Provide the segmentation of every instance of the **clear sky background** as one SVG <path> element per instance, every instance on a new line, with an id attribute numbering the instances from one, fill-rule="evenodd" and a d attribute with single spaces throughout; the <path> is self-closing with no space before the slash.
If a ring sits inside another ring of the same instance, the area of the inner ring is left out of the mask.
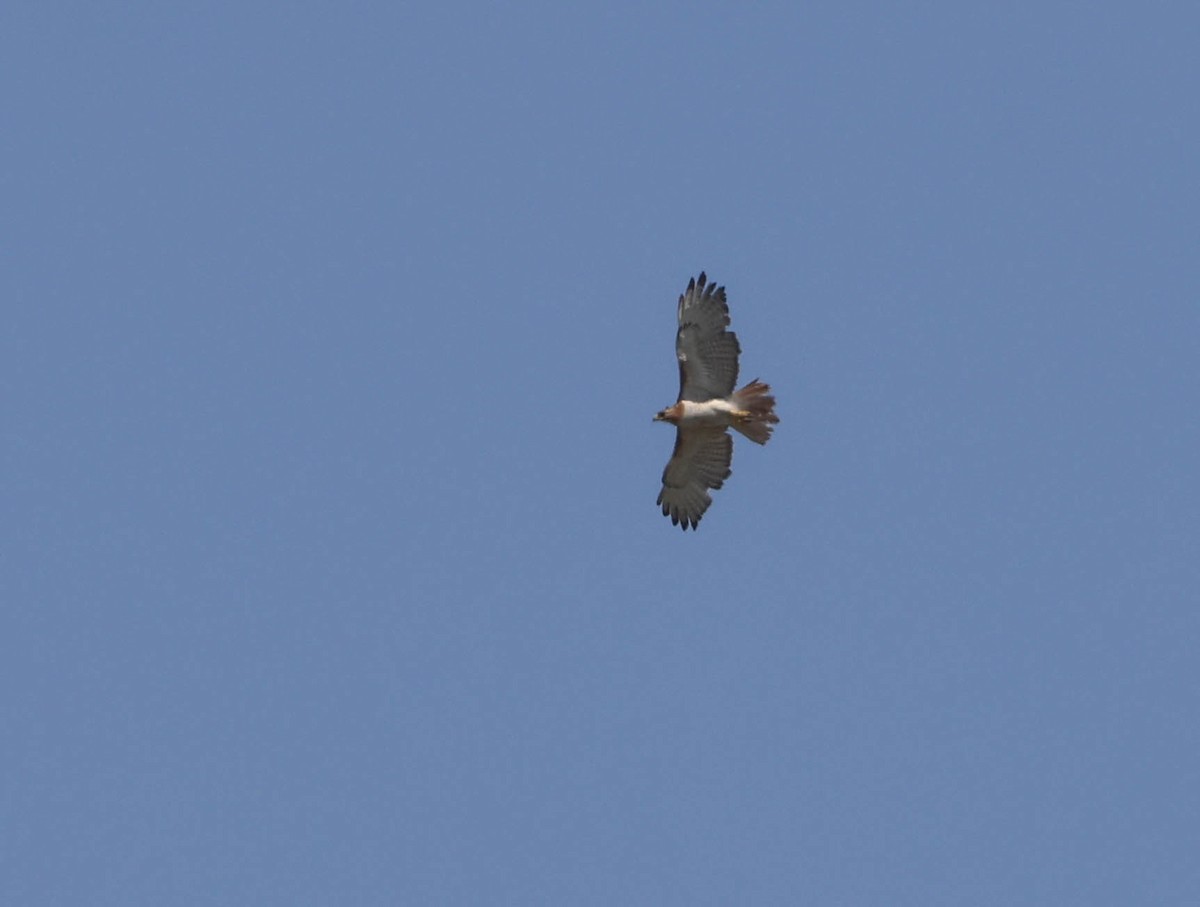
<path id="1" fill-rule="evenodd" d="M 1192 4 L 1029 3 L 491 4 L 308 3 L 118 4 L 13 2 L 1 14 L 3 517 L 0 630 L 0 902 L 25 905 L 762 904 L 1200 904 L 1200 264 L 1200 14 Z M 694 535 L 674 529 L 653 504 L 674 434 L 650 416 L 676 397 L 676 297 L 701 268 L 727 288 L 744 371 L 775 386 L 782 423 L 766 448 L 736 442 L 733 474 Z"/>

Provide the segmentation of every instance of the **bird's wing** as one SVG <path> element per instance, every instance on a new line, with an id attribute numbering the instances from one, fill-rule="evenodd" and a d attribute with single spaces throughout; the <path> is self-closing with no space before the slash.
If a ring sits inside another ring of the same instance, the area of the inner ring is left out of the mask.
<path id="1" fill-rule="evenodd" d="M 662 506 L 662 513 L 683 529 L 695 528 L 711 503 L 709 489 L 719 489 L 731 473 L 732 437 L 723 429 L 699 428 L 679 429 L 677 433 L 675 447 L 671 458 L 664 470 L 662 478 L 663 486 L 656 503 Z"/>
<path id="2" fill-rule="evenodd" d="M 679 299 L 676 351 L 680 369 L 680 400 L 702 402 L 710 399 L 726 397 L 732 393 L 737 380 L 740 347 L 735 333 L 725 330 L 730 321 L 724 287 L 706 283 L 706 275 L 702 272 L 698 279 L 690 280 L 687 290 Z"/>

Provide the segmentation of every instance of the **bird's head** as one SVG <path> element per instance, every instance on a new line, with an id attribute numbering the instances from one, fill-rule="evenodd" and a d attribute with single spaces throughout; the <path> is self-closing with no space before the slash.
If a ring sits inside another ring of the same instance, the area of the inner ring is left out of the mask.
<path id="1" fill-rule="evenodd" d="M 660 411 L 653 417 L 653 421 L 658 422 L 669 422 L 677 425 L 681 414 L 681 407 L 678 403 Z"/>

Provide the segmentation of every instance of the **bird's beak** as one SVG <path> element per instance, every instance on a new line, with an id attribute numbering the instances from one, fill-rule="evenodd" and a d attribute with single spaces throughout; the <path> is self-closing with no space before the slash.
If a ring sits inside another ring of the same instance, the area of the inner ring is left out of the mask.
<path id="1" fill-rule="evenodd" d="M 656 422 L 658 421 L 662 421 L 662 412 L 655 414 L 652 419 L 652 421 Z"/>

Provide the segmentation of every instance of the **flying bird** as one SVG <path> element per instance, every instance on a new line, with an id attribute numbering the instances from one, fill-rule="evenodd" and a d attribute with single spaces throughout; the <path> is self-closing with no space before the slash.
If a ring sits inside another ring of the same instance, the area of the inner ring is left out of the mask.
<path id="1" fill-rule="evenodd" d="M 674 451 L 662 474 L 662 489 L 656 501 L 675 526 L 695 529 L 711 503 L 710 489 L 719 489 L 731 473 L 732 443 L 729 427 L 761 446 L 766 443 L 779 420 L 774 411 L 775 400 L 769 386 L 756 379 L 735 392 L 739 368 L 740 347 L 736 334 L 725 329 L 730 323 L 725 288 L 708 283 L 703 271 L 679 298 L 676 351 L 680 372 L 680 389 L 677 402 L 656 414 L 653 420 L 673 423 L 677 429 Z"/>

